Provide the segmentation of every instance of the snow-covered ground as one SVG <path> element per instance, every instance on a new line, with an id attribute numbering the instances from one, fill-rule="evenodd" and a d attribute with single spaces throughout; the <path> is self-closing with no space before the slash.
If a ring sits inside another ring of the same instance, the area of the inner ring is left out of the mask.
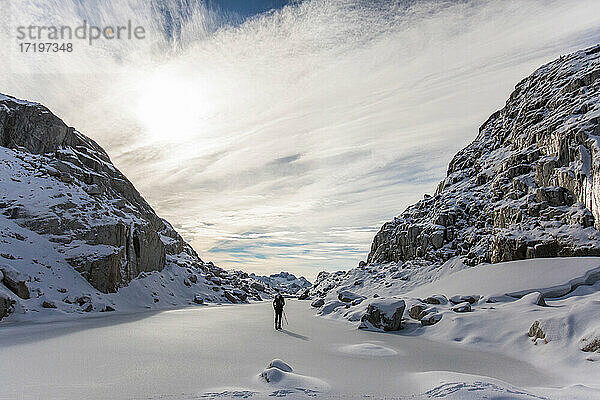
<path id="1" fill-rule="evenodd" d="M 0 331 L 0 375 L 2 379 L 1 399 L 165 399 L 306 397 L 335 398 L 475 398 L 536 399 L 546 391 L 538 387 L 563 386 L 571 384 L 559 371 L 549 371 L 502 355 L 481 351 L 471 351 L 455 344 L 434 342 L 418 337 L 362 331 L 345 322 L 315 317 L 307 302 L 290 299 L 286 309 L 289 323 L 281 332 L 273 331 L 271 305 L 267 302 L 246 305 L 204 306 L 161 312 L 148 312 L 131 315 L 121 314 L 42 324 L 7 324 Z M 268 368 L 272 359 L 282 359 L 293 371 L 278 370 L 277 366 Z M 261 375 L 269 377 L 268 384 Z"/>
<path id="2" fill-rule="evenodd" d="M 553 371 L 571 383 L 584 385 L 586 390 L 593 388 L 590 398 L 600 398 L 600 295 L 600 258 L 593 257 L 523 260 L 468 268 L 457 259 L 451 260 L 440 267 L 431 282 L 425 283 L 423 271 L 413 270 L 399 270 L 389 265 L 373 265 L 324 278 L 336 289 L 329 290 L 317 312 L 330 319 L 348 319 L 358 325 L 369 304 L 388 298 L 402 299 L 406 304 L 404 327 L 400 334 L 404 336 L 416 336 L 442 343 L 453 343 L 471 350 L 491 351 L 513 357 Z M 574 398 L 577 389 L 566 390 L 567 398 Z M 377 285 L 370 282 L 374 277 L 378 279 Z"/>
<path id="3" fill-rule="evenodd" d="M 154 310 L 136 313 L 70 314 L 71 320 L 50 322 L 4 321 L 0 330 L 0 399 L 144 399 L 261 398 L 282 397 L 434 399 L 600 399 L 600 355 L 597 349 L 582 351 L 600 343 L 600 280 L 600 258 L 537 259 L 468 268 L 453 262 L 440 268 L 445 272 L 432 282 L 395 291 L 396 297 L 407 301 L 402 330 L 390 333 L 359 330 L 357 318 L 372 300 L 392 299 L 393 289 L 384 285 L 373 288 L 353 284 L 357 276 L 346 277 L 361 301 L 353 305 L 328 296 L 317 316 L 309 301 L 289 299 L 285 310 L 290 323 L 281 332 L 274 331 L 270 301 L 245 305 L 201 306 L 162 311 Z M 440 300 L 440 304 L 426 304 L 427 312 L 441 316 L 438 323 L 426 327 L 408 313 L 411 307 L 428 297 Z M 458 296 L 471 300 L 470 312 L 456 312 Z M 534 337 L 529 336 L 537 320 Z"/>

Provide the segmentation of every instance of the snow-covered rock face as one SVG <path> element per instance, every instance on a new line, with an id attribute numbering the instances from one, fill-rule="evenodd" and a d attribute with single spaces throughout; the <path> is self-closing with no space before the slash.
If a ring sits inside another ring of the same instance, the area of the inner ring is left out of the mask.
<path id="1" fill-rule="evenodd" d="M 240 271 L 227 272 L 211 263 L 204 263 L 166 220 L 160 219 L 131 183 L 112 163 L 105 151 L 92 140 L 66 125 L 42 105 L 0 95 L 0 269 L 3 275 L 0 286 L 0 318 L 16 310 L 22 314 L 32 310 L 47 312 L 51 304 L 57 306 L 57 312 L 109 310 L 120 304 L 116 297 L 104 296 L 130 285 L 135 278 L 141 278 L 135 289 L 146 293 L 134 299 L 138 294 L 128 291 L 127 307 L 149 307 L 188 304 L 197 297 L 204 302 L 242 302 L 268 295 L 269 287 L 251 287 L 259 282 Z"/>
<path id="2" fill-rule="evenodd" d="M 105 293 L 114 292 L 142 272 L 159 271 L 164 267 L 167 251 L 171 256 L 183 252 L 195 257 L 194 253 L 168 224 L 160 219 L 124 175 L 114 167 L 108 156 L 99 145 L 66 125 L 41 105 L 17 101 L 4 96 L 0 101 L 0 142 L 2 153 L 0 172 L 3 182 L 1 196 L 3 215 L 25 228 L 47 237 L 71 266 L 75 268 L 98 290 Z"/>
<path id="3" fill-rule="evenodd" d="M 310 287 L 313 285 L 304 277 L 299 277 L 299 278 L 292 274 L 284 271 L 277 274 L 272 274 L 269 276 L 258 276 L 252 273 L 250 276 L 261 281 L 267 285 L 280 290 L 285 293 L 296 294 L 302 290 Z"/>
<path id="4" fill-rule="evenodd" d="M 450 164 L 447 177 L 440 184 L 436 193 L 410 207 L 399 217 L 385 224 L 374 238 L 368 261 L 349 271 L 320 272 L 310 290 L 310 298 L 321 315 L 334 314 L 356 322 L 362 318 L 371 299 L 400 296 L 450 274 L 459 282 L 462 271 L 476 264 L 551 257 L 560 263 L 556 256 L 579 256 L 600 254 L 600 152 L 600 46 L 563 57 L 541 68 L 518 84 L 503 109 L 493 114 L 481 128 L 475 141 L 456 155 Z M 428 308 L 444 303 L 434 296 L 445 294 L 422 290 L 417 297 L 427 300 L 420 310 L 414 309 L 420 320 L 429 315 L 424 324 L 440 322 L 435 311 Z M 480 281 L 470 293 L 454 291 L 445 295 L 500 295 L 508 293 L 485 288 Z M 341 302 L 338 294 L 347 290 L 368 299 L 356 305 Z M 409 310 L 415 304 L 406 304 Z"/>
<path id="5" fill-rule="evenodd" d="M 495 113 L 483 124 L 475 141 L 458 153 L 450 163 L 447 176 L 439 185 L 436 193 L 411 206 L 400 216 L 385 224 L 374 238 L 367 262 L 373 263 L 404 262 L 438 264 L 459 255 L 467 265 L 542 257 L 596 255 L 600 254 L 600 161 L 600 46 L 563 57 L 542 67 L 518 84 L 503 109 Z"/>

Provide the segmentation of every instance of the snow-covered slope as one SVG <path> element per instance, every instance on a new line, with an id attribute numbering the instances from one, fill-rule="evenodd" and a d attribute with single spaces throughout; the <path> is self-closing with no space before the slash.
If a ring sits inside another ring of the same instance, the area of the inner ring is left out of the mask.
<path id="1" fill-rule="evenodd" d="M 7 319 L 28 319 L 64 313 L 164 307 L 202 302 L 243 302 L 264 297 L 271 289 L 242 272 L 228 272 L 210 263 L 204 263 L 168 222 L 159 218 L 124 175 L 114 167 L 108 156 L 98 144 L 65 124 L 42 105 L 0 95 L 0 292 L 0 318 L 12 313 Z"/>
<path id="2" fill-rule="evenodd" d="M 285 293 L 295 294 L 304 289 L 311 287 L 312 285 L 304 276 L 298 277 L 288 272 L 283 271 L 277 274 L 272 274 L 269 276 L 258 276 L 252 273 L 250 276 L 261 281 L 262 282 Z"/>

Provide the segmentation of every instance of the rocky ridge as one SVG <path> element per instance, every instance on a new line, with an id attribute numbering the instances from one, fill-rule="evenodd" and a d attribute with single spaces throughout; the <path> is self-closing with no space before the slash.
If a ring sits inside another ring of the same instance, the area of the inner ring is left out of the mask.
<path id="1" fill-rule="evenodd" d="M 481 126 L 477 138 L 453 158 L 449 165 L 447 176 L 439 185 L 434 195 L 426 197 L 383 226 L 374 238 L 367 261 L 373 263 L 420 261 L 440 263 L 458 255 L 469 265 L 542 257 L 600 255 L 600 237 L 597 231 L 600 225 L 600 46 L 563 57 L 542 67 L 518 84 L 503 109 L 496 112 Z"/>
<path id="2" fill-rule="evenodd" d="M 0 95 L 0 272 L 0 319 L 16 309 L 22 314 L 57 309 L 61 311 L 89 311 L 115 308 L 119 302 L 117 293 L 137 279 L 146 280 L 138 290 L 147 291 L 143 304 L 153 308 L 162 305 L 185 304 L 203 302 L 242 302 L 268 296 L 272 289 L 241 271 L 226 271 L 209 262 L 204 262 L 167 221 L 160 218 L 130 182 L 112 163 L 108 155 L 97 143 L 67 125 L 42 105 Z M 127 306 L 134 307 L 136 301 L 126 300 Z"/>
<path id="3" fill-rule="evenodd" d="M 250 274 L 251 277 L 256 279 L 275 289 L 277 289 L 287 294 L 296 294 L 311 287 L 312 285 L 304 276 L 298 277 L 288 272 L 285 271 L 267 276 L 261 276 L 253 274 Z"/>
<path id="4" fill-rule="evenodd" d="M 477 138 L 452 159 L 445 179 L 440 182 L 434 195 L 425 195 L 423 200 L 409 207 L 398 217 L 384 224 L 374 238 L 368 258 L 350 271 L 320 272 L 309 294 L 324 315 L 338 309 L 348 318 L 357 320 L 361 317 L 352 310 L 366 307 L 338 298 L 342 292 L 349 291 L 366 298 L 376 296 L 400 296 L 415 287 L 443 276 L 479 264 L 548 257 L 592 256 L 600 253 L 600 86 L 600 45 L 564 56 L 540 68 L 518 84 L 502 109 L 494 113 L 480 128 Z"/>

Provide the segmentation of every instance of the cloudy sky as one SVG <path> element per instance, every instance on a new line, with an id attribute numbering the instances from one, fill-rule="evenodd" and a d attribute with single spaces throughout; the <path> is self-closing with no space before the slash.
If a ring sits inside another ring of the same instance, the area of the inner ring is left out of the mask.
<path id="1" fill-rule="evenodd" d="M 0 14 L 5 32 L 1 46 L 10 50 L 0 78 L 0 92 L 44 103 L 67 122 L 100 143 L 161 216 L 169 220 L 206 260 L 213 260 L 225 267 L 265 273 L 286 270 L 312 278 L 320 271 L 347 268 L 366 258 L 372 238 L 380 225 L 435 188 L 453 154 L 474 139 L 478 126 L 502 105 L 516 83 L 540 65 L 566 53 L 600 42 L 600 3 L 596 0 L 483 0 L 471 1 L 309 0 L 287 4 L 286 0 L 234 1 L 167 0 L 163 1 L 0 0 Z M 72 54 L 22 54 L 17 51 L 14 27 L 28 24 L 77 26 L 83 19 L 99 26 L 127 23 L 128 18 L 147 29 L 145 40 L 76 43 Z"/>

